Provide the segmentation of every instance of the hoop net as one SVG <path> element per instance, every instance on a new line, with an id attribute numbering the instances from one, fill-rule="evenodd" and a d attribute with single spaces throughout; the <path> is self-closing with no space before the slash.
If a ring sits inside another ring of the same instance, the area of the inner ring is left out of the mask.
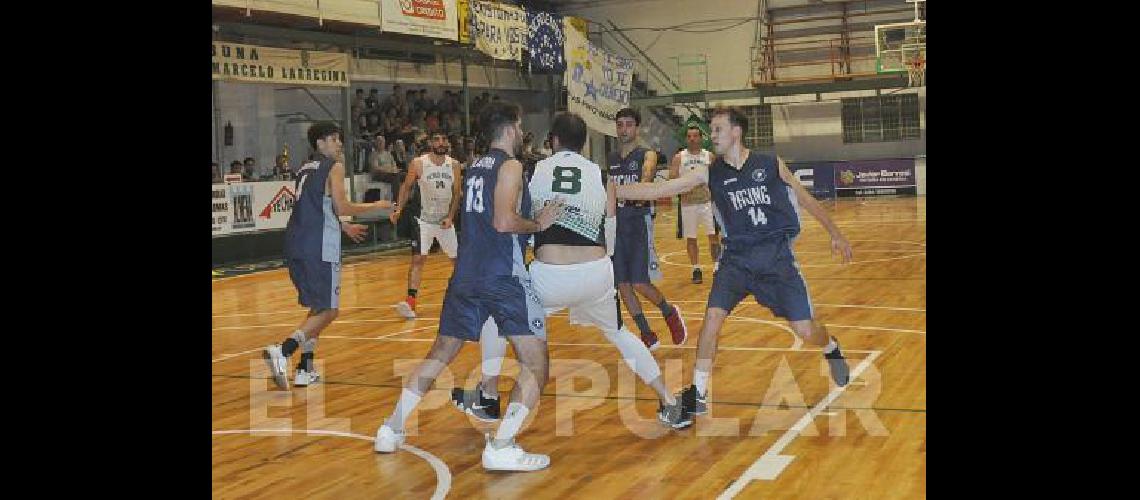
<path id="1" fill-rule="evenodd" d="M 926 62 L 924 57 L 921 53 L 917 53 L 913 57 L 906 60 L 905 63 L 908 74 L 908 85 L 912 87 L 923 86 L 925 83 Z"/>

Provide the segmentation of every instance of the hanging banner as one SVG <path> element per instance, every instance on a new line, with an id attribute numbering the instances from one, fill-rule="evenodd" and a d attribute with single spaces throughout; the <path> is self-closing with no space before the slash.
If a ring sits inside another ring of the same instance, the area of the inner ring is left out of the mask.
<path id="1" fill-rule="evenodd" d="M 571 17 L 566 17 L 565 36 L 565 58 L 567 62 L 565 81 L 567 92 L 568 110 L 580 115 L 591 129 L 610 136 L 616 136 L 614 119 L 617 111 L 628 106 L 633 66 L 633 61 L 607 52 L 589 42 L 585 34 L 575 28 Z"/>
<path id="2" fill-rule="evenodd" d="M 453 40 L 458 40 L 458 21 L 456 0 L 381 0 L 381 29 L 385 32 L 394 32 L 420 36 Z"/>
<path id="3" fill-rule="evenodd" d="M 506 4 L 499 4 L 477 0 L 470 0 L 470 18 L 471 36 L 477 49 L 495 59 L 520 61 L 522 52 L 526 45 L 528 29 L 526 12 L 523 8 Z"/>
<path id="4" fill-rule="evenodd" d="M 212 42 L 212 78 L 216 80 L 248 82 L 255 83 L 278 83 L 345 87 L 349 86 L 348 74 L 349 54 L 340 53 L 286 49 L 220 42 Z"/>
<path id="5" fill-rule="evenodd" d="M 458 34 L 458 39 L 461 44 L 471 44 L 470 27 L 470 0 L 457 0 Z"/>
<path id="6" fill-rule="evenodd" d="M 527 49 L 529 56 L 529 70 L 533 73 L 561 73 L 565 71 L 566 65 L 564 45 L 565 41 L 563 16 L 531 9 L 527 11 L 527 22 L 528 26 Z"/>

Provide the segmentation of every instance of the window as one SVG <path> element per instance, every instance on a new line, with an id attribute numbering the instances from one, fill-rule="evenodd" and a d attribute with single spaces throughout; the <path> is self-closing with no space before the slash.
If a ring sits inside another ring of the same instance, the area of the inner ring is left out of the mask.
<path id="1" fill-rule="evenodd" d="M 920 139 L 918 94 L 902 94 L 842 99 L 841 115 L 844 143 L 882 142 Z"/>
<path id="2" fill-rule="evenodd" d="M 746 106 L 740 107 L 748 119 L 748 130 L 746 136 L 743 138 L 745 147 L 752 149 L 772 149 L 774 145 L 773 130 L 773 124 L 771 108 L 771 104 L 761 104 L 753 106 Z"/>

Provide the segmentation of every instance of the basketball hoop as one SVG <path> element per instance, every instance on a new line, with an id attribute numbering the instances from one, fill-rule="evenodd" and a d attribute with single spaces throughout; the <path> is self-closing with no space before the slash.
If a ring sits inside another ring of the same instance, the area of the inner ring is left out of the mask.
<path id="1" fill-rule="evenodd" d="M 908 74 L 908 86 L 915 87 L 920 86 L 924 86 L 925 82 L 925 59 L 922 53 L 916 53 L 914 57 L 907 59 L 905 62 Z"/>

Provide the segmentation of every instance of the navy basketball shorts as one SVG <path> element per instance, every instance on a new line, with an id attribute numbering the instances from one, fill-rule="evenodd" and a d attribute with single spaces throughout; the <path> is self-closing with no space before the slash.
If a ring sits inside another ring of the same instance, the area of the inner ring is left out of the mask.
<path id="1" fill-rule="evenodd" d="M 450 281 L 443 302 L 439 326 L 440 334 L 459 338 L 468 341 L 478 341 L 481 330 L 488 317 L 493 317 L 501 337 L 531 335 L 546 339 L 545 316 L 541 300 L 535 292 L 528 274 L 521 276 L 493 276 L 477 280 Z"/>
<path id="2" fill-rule="evenodd" d="M 614 253 L 612 257 L 615 283 L 648 284 L 661 279 L 662 275 L 653 242 L 653 220 L 649 214 L 632 216 L 618 216 L 618 220 Z"/>
<path id="3" fill-rule="evenodd" d="M 724 251 L 719 261 L 719 268 L 715 274 L 707 304 L 708 308 L 716 307 L 731 312 L 747 294 L 752 294 L 757 303 L 770 309 L 774 315 L 793 321 L 813 319 L 813 310 L 806 283 L 792 252 L 790 240 L 782 238 L 750 246 L 742 250 L 737 248 Z"/>
<path id="4" fill-rule="evenodd" d="M 335 309 L 339 307 L 341 262 L 328 262 L 318 259 L 285 259 L 290 278 L 298 292 L 298 303 L 314 311 L 321 311 L 327 309 Z"/>

